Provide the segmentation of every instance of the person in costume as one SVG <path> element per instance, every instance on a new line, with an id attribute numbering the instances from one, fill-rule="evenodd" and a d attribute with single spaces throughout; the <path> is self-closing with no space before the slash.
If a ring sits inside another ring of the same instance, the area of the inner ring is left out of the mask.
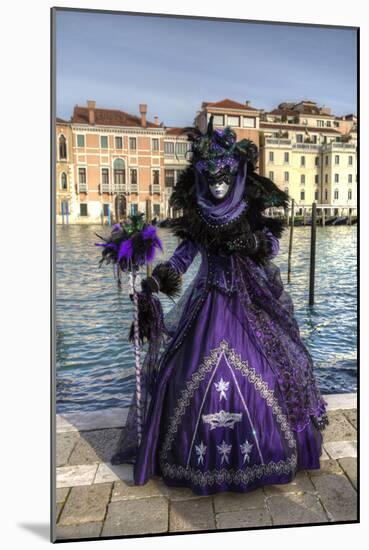
<path id="1" fill-rule="evenodd" d="M 322 449 L 322 431 L 328 422 L 326 406 L 315 381 L 311 356 L 301 339 L 291 297 L 284 289 L 279 269 L 272 260 L 279 253 L 279 240 L 284 229 L 284 220 L 266 216 L 264 212 L 268 207 L 288 207 L 288 196 L 271 181 L 256 172 L 258 148 L 251 140 L 238 141 L 232 128 L 214 129 L 211 116 L 205 135 L 195 128 L 187 129 L 192 148 L 191 164 L 181 174 L 171 196 L 171 205 L 183 214 L 171 221 L 170 229 L 181 241 L 169 259 L 156 265 L 151 276 L 144 279 L 139 294 L 140 339 L 150 342 L 143 366 L 142 403 L 142 437 L 137 444 L 137 412 L 134 398 L 111 464 L 133 463 L 134 484 L 143 485 L 154 476 L 161 476 L 167 485 L 190 487 L 195 494 L 206 495 L 226 491 L 247 492 L 263 485 L 289 483 L 300 469 L 319 469 Z M 182 277 L 198 253 L 202 257 L 197 274 L 180 299 L 164 318 L 157 314 L 160 293 L 178 296 Z"/>

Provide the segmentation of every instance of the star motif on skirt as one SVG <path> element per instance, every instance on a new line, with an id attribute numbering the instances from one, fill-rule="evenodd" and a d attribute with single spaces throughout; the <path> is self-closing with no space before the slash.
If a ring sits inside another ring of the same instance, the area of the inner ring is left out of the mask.
<path id="1" fill-rule="evenodd" d="M 214 383 L 216 388 L 216 390 L 220 392 L 219 400 L 220 402 L 223 397 L 226 399 L 227 399 L 226 393 L 225 393 L 229 388 L 229 381 L 224 381 L 222 377 L 221 377 L 220 381 Z"/>
<path id="2" fill-rule="evenodd" d="M 203 460 L 207 447 L 202 441 L 201 441 L 200 445 L 195 445 L 195 449 L 198 456 L 198 464 L 203 464 Z"/>
<path id="3" fill-rule="evenodd" d="M 229 445 L 223 440 L 221 444 L 222 445 L 217 445 L 217 448 L 222 457 L 221 460 L 221 464 L 223 464 L 224 460 L 228 463 L 229 463 L 229 456 L 228 456 L 231 450 L 232 446 L 233 445 Z"/>
<path id="4" fill-rule="evenodd" d="M 243 464 L 244 463 L 246 462 L 246 460 L 249 461 L 250 457 L 250 453 L 252 449 L 253 445 L 254 444 L 250 444 L 246 438 L 245 444 L 244 442 L 242 445 L 240 445 L 241 452 L 244 456 Z"/>

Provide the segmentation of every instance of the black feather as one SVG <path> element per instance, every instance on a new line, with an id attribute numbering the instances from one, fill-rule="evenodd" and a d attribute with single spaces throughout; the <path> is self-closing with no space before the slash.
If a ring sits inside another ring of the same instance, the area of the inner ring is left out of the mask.
<path id="1" fill-rule="evenodd" d="M 139 336 L 139 340 L 141 344 L 151 340 L 156 332 L 156 326 L 157 322 L 156 313 L 152 304 L 150 295 L 147 292 L 143 291 L 137 294 L 138 300 L 138 316 Z M 129 332 L 129 340 L 134 343 L 134 323 L 132 322 Z"/>
<path id="2" fill-rule="evenodd" d="M 154 269 L 152 273 L 152 277 L 158 280 L 160 287 L 160 291 L 167 295 L 169 297 L 174 297 L 180 294 L 182 284 L 180 275 L 177 272 L 169 262 L 164 262 L 157 265 Z"/>

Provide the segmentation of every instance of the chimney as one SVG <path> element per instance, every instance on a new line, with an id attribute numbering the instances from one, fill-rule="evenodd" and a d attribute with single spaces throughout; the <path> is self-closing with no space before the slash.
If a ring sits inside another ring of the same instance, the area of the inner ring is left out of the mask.
<path id="1" fill-rule="evenodd" d="M 146 117 L 147 111 L 147 104 L 139 104 L 139 108 L 141 116 L 141 125 L 142 127 L 146 127 L 147 125 Z"/>
<path id="2" fill-rule="evenodd" d="M 159 126 L 159 117 L 157 115 L 154 117 L 154 121 L 155 125 Z"/>
<path id="3" fill-rule="evenodd" d="M 90 125 L 94 125 L 95 123 L 95 114 L 96 102 L 93 100 L 87 100 L 88 116 L 88 121 Z"/>
<path id="4" fill-rule="evenodd" d="M 246 106 L 249 106 L 250 104 L 250 100 L 246 100 L 245 103 Z"/>

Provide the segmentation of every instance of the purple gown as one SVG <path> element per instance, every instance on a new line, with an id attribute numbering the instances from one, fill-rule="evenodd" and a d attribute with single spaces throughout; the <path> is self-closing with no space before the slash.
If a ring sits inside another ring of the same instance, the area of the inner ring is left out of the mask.
<path id="1" fill-rule="evenodd" d="M 289 483 L 299 469 L 318 469 L 321 452 L 322 434 L 315 419 L 325 414 L 325 401 L 321 398 L 312 373 L 312 359 L 300 338 L 290 296 L 283 288 L 278 267 L 271 261 L 264 267 L 260 267 L 250 258 L 237 254 L 230 256 L 215 256 L 191 240 L 183 240 L 168 262 L 180 274 L 184 274 L 198 252 L 203 258 L 198 273 L 174 312 L 178 316 L 169 341 L 160 356 L 158 372 L 147 412 L 142 439 L 134 464 L 134 484 L 143 485 L 154 475 L 161 476 L 168 486 L 188 486 L 196 494 L 206 495 L 225 491 L 246 492 L 266 484 Z M 270 233 L 273 243 L 273 257 L 279 252 L 279 240 Z"/>

